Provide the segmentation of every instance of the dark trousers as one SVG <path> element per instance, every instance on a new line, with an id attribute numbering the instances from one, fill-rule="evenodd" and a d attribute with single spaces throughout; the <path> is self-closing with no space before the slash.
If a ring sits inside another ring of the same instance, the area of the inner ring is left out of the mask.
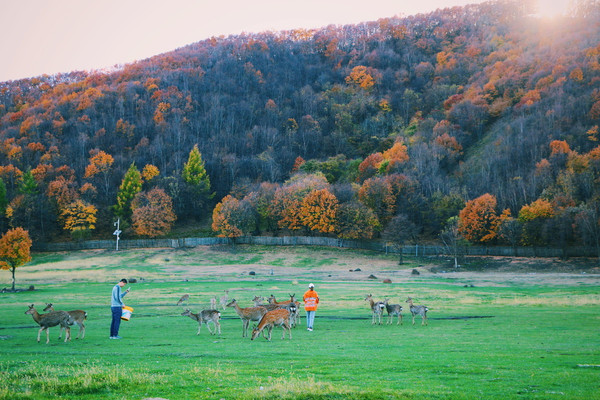
<path id="1" fill-rule="evenodd" d="M 110 331 L 110 335 L 111 337 L 118 336 L 121 319 L 122 311 L 122 307 L 118 306 L 119 307 L 111 307 L 112 315 L 112 319 Z"/>

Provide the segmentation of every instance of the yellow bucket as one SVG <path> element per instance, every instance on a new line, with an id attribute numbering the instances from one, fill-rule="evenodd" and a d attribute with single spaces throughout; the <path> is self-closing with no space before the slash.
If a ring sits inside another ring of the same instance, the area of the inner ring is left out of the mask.
<path id="1" fill-rule="evenodd" d="M 128 321 L 130 318 L 133 312 L 133 308 L 128 306 L 123 306 L 122 309 L 122 313 L 121 320 L 123 320 Z"/>

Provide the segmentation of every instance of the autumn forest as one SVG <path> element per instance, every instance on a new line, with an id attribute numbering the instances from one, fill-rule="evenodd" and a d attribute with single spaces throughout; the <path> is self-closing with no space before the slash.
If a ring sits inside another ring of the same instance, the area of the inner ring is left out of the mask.
<path id="1" fill-rule="evenodd" d="M 361 24 L 211 38 L 109 71 L 73 72 L 0 83 L 0 232 L 23 227 L 34 242 L 111 238 L 118 217 L 125 238 L 163 237 L 173 230 L 231 237 L 250 235 L 316 235 L 355 239 L 383 239 L 401 243 L 415 240 L 436 242 L 462 240 L 475 244 L 564 247 L 579 244 L 600 248 L 600 10 L 599 0 L 579 0 L 568 16 L 547 20 L 534 15 L 533 2 L 507 0 L 447 9 L 414 16 L 387 18 Z"/>

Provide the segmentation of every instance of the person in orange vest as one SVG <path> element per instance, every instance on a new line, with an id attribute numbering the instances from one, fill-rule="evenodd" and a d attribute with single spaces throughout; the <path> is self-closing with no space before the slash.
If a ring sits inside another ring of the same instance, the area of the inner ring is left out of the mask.
<path id="1" fill-rule="evenodd" d="M 310 282 L 308 291 L 305 292 L 303 296 L 303 300 L 305 304 L 305 308 L 307 321 L 307 331 L 313 331 L 313 327 L 315 315 L 318 306 L 319 300 L 318 294 L 314 289 L 314 284 Z"/>

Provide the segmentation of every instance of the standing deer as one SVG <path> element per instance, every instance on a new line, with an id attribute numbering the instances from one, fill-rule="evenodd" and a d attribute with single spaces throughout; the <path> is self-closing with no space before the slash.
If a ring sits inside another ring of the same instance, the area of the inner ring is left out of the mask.
<path id="1" fill-rule="evenodd" d="M 210 309 L 212 310 L 216 310 L 216 303 L 217 299 L 216 296 L 213 296 L 210 300 Z"/>
<path id="2" fill-rule="evenodd" d="M 259 296 L 254 296 L 254 298 L 252 300 L 255 306 L 263 306 L 264 298 L 265 297 Z"/>
<path id="3" fill-rule="evenodd" d="M 283 332 L 282 339 L 285 339 L 285 331 L 287 330 L 289 334 L 290 341 L 292 337 L 289 321 L 289 316 L 290 314 L 288 310 L 283 308 L 279 308 L 268 312 L 263 316 L 259 323 L 258 327 L 254 328 L 252 333 L 251 340 L 253 340 L 267 327 L 268 335 L 267 340 L 270 341 L 271 339 L 271 332 L 274 326 L 282 326 Z"/>
<path id="4" fill-rule="evenodd" d="M 384 307 L 385 309 L 385 305 L 382 301 L 374 302 L 372 298 L 372 294 L 368 294 L 365 298 L 365 301 L 369 301 L 372 312 L 372 324 L 375 324 L 376 319 L 378 319 L 378 324 L 381 325 L 381 318 Z"/>
<path id="5" fill-rule="evenodd" d="M 406 301 L 409 305 L 410 311 L 412 315 L 412 322 L 413 326 L 415 323 L 415 316 L 419 314 L 422 318 L 422 325 L 427 325 L 427 316 L 426 314 L 428 310 L 429 309 L 425 306 L 421 305 L 413 305 L 412 297 L 408 297 Z"/>
<path id="6" fill-rule="evenodd" d="M 190 296 L 189 294 L 185 294 L 178 300 L 177 304 L 178 306 L 183 304 L 185 302 L 187 306 L 187 301 L 188 301 Z"/>
<path id="7" fill-rule="evenodd" d="M 278 302 L 273 294 L 268 299 L 269 304 L 287 308 L 290 313 L 290 323 L 292 327 L 296 327 L 297 323 L 301 321 L 300 314 L 299 315 L 300 309 L 300 302 L 296 301 L 295 294 L 289 294 L 290 300 Z M 290 307 L 291 303 L 295 305 L 295 307 Z"/>
<path id="8" fill-rule="evenodd" d="M 225 294 L 226 295 L 221 296 L 220 299 L 220 304 L 223 309 L 224 310 L 225 310 L 228 302 L 228 296 L 229 290 L 224 290 Z"/>
<path id="9" fill-rule="evenodd" d="M 87 312 L 83 310 L 72 310 L 67 312 L 73 319 L 75 323 L 79 326 L 79 331 L 76 339 L 79 339 L 81 333 L 81 339 L 83 339 L 85 335 L 85 326 L 84 322 L 87 318 Z M 43 310 L 44 312 L 49 311 L 55 311 L 52 303 L 46 303 L 46 306 Z M 59 340 L 62 336 L 62 333 L 64 328 L 61 326 L 59 337 Z"/>
<path id="10" fill-rule="evenodd" d="M 197 335 L 199 335 L 202 323 L 205 323 L 210 334 L 213 335 L 217 333 L 221 334 L 220 324 L 219 322 L 221 314 L 218 310 L 203 310 L 199 313 L 192 313 L 188 308 L 180 315 L 184 316 L 188 316 L 192 319 L 198 322 L 199 326 L 198 328 Z M 215 332 L 211 331 L 209 323 L 212 322 L 215 326 Z"/>
<path id="11" fill-rule="evenodd" d="M 37 341 L 40 342 L 40 338 L 41 332 L 45 330 L 47 338 L 46 344 L 49 344 L 49 328 L 55 326 L 60 325 L 66 329 L 65 343 L 70 339 L 70 325 L 75 323 L 72 317 L 66 311 L 56 311 L 45 314 L 39 314 L 34 307 L 34 304 L 31 304 L 25 314 L 32 315 L 34 321 L 40 325 L 40 328 L 38 332 Z"/>
<path id="12" fill-rule="evenodd" d="M 250 321 L 260 321 L 263 316 L 267 313 L 267 309 L 261 306 L 253 307 L 242 308 L 238 305 L 236 300 L 234 299 L 225 306 L 227 307 L 234 307 L 236 312 L 242 320 L 243 324 L 243 330 L 242 337 L 247 337 L 248 329 Z"/>
<path id="13" fill-rule="evenodd" d="M 384 304 L 388 314 L 388 320 L 387 324 L 392 324 L 393 322 L 393 317 L 396 316 L 398 317 L 398 321 L 397 324 L 402 324 L 403 322 L 403 318 L 402 314 L 403 308 L 401 305 L 397 304 L 389 304 L 389 299 L 385 298 L 384 299 Z"/>

